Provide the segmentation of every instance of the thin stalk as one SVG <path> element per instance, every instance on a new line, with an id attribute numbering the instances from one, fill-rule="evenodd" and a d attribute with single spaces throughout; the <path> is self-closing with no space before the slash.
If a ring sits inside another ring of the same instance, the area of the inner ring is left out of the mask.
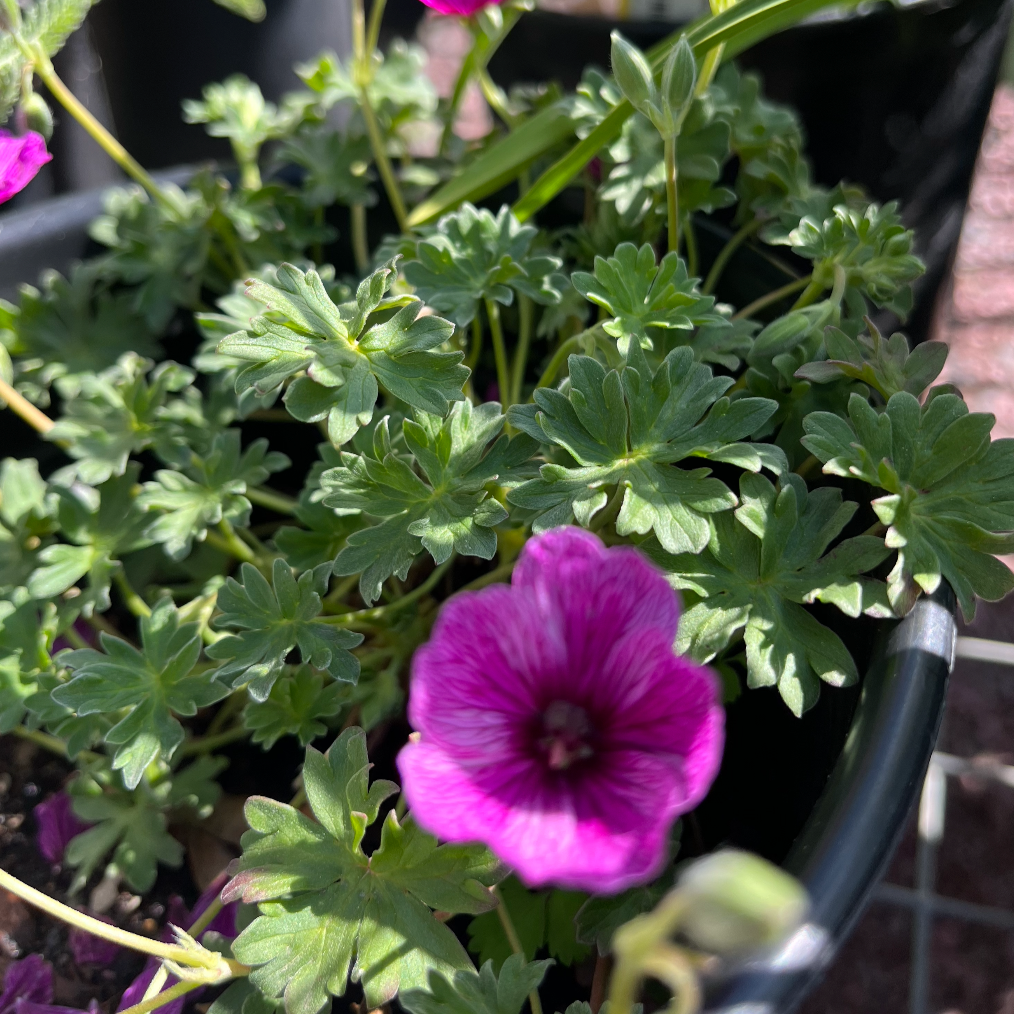
<path id="1" fill-rule="evenodd" d="M 464 58 L 451 94 L 444 123 L 439 150 L 441 154 L 445 151 L 453 134 L 453 128 L 457 113 L 475 66 L 478 41 L 476 38 L 471 51 Z"/>
<path id="2" fill-rule="evenodd" d="M 262 188 L 262 180 L 256 154 L 252 155 L 247 154 L 240 161 L 240 184 L 242 189 L 250 191 L 256 191 Z"/>
<path id="3" fill-rule="evenodd" d="M 36 73 L 52 94 L 111 158 L 133 179 L 143 187 L 156 200 L 167 203 L 166 197 L 155 181 L 118 141 L 73 94 L 57 75 L 49 58 L 40 49 L 30 51 Z"/>
<path id="4" fill-rule="evenodd" d="M 229 521 L 223 518 L 219 523 L 218 527 L 222 538 L 230 553 L 243 562 L 255 563 L 256 559 L 254 552 L 243 542 L 238 538 L 233 527 Z"/>
<path id="5" fill-rule="evenodd" d="M 496 115 L 512 130 L 517 124 L 518 118 L 510 111 L 506 94 L 491 78 L 485 65 L 476 71 L 476 76 L 484 97 Z"/>
<path id="6" fill-rule="evenodd" d="M 369 268 L 370 261 L 367 234 L 367 219 L 365 205 L 359 202 L 350 204 L 351 240 L 356 269 L 361 274 L 366 274 Z"/>
<path id="7" fill-rule="evenodd" d="M 598 532 L 618 516 L 627 488 L 625 483 L 619 482 L 614 491 L 601 511 L 591 524 L 590 531 Z"/>
<path id="8" fill-rule="evenodd" d="M 230 719 L 245 705 L 248 698 L 246 690 L 239 690 L 233 692 L 225 701 L 213 717 L 205 732 L 205 738 L 215 736 L 219 733 Z"/>
<path id="9" fill-rule="evenodd" d="M 483 342 L 483 331 L 480 314 L 477 312 L 472 322 L 472 341 L 468 356 L 465 362 L 466 367 L 473 372 L 480 356 Z"/>
<path id="10" fill-rule="evenodd" d="M 805 478 L 820 462 L 814 455 L 810 454 L 794 471 L 798 475 Z"/>
<path id="11" fill-rule="evenodd" d="M 524 951 L 516 930 L 511 919 L 502 895 L 498 888 L 494 886 L 491 890 L 498 902 L 497 911 L 500 921 L 513 953 L 523 955 Z M 542 1014 L 541 1001 L 537 989 L 533 989 L 529 994 L 529 1001 L 531 1009 L 531 1014 Z"/>
<path id="12" fill-rule="evenodd" d="M 386 0 L 373 0 L 365 42 L 365 55 L 369 60 L 377 48 L 382 21 L 386 5 Z"/>
<path id="13" fill-rule="evenodd" d="M 329 606 L 341 603 L 341 600 L 355 587 L 359 580 L 359 574 L 354 574 L 346 577 L 343 581 L 338 582 L 334 589 L 329 592 L 323 601 L 325 605 Z"/>
<path id="14" fill-rule="evenodd" d="M 13 727 L 10 731 L 18 737 L 27 740 L 48 751 L 64 758 L 68 756 L 67 746 L 62 740 L 39 730 L 29 729 L 21 725 Z"/>
<path id="15" fill-rule="evenodd" d="M 131 585 L 121 565 L 113 574 L 113 579 L 127 608 L 135 617 L 146 618 L 151 616 L 151 610 L 149 606 Z"/>
<path id="16" fill-rule="evenodd" d="M 684 219 L 684 232 L 686 252 L 687 272 L 692 277 L 698 276 L 698 251 L 695 233 L 691 214 L 689 212 Z"/>
<path id="17" fill-rule="evenodd" d="M 39 433 L 46 434 L 54 427 L 55 423 L 49 417 L 30 402 L 0 377 L 0 402 L 5 402 L 8 407 Z"/>
<path id="18" fill-rule="evenodd" d="M 359 100 L 371 146 L 372 152 L 401 232 L 407 233 L 411 231 L 407 219 L 407 210 L 400 188 L 385 150 L 384 141 L 380 127 L 367 94 L 367 88 L 364 86 L 359 89 Z"/>
<path id="19" fill-rule="evenodd" d="M 668 252 L 678 251 L 679 245 L 679 218 L 677 184 L 676 145 L 676 137 L 664 138 L 664 158 L 668 224 Z"/>
<path id="20" fill-rule="evenodd" d="M 787 297 L 811 284 L 810 276 L 797 279 L 755 300 L 733 315 L 732 320 L 744 319 L 751 316 L 760 310 Z"/>
<path id="21" fill-rule="evenodd" d="M 800 309 L 812 304 L 823 292 L 825 288 L 823 284 L 814 280 L 811 276 L 806 279 L 807 284 L 802 293 L 793 305 L 792 310 Z"/>
<path id="22" fill-rule="evenodd" d="M 493 299 L 486 298 L 485 303 L 495 357 L 498 387 L 503 411 L 505 412 L 510 405 L 511 383 L 507 357 L 500 317 L 499 306 Z"/>
<path id="23" fill-rule="evenodd" d="M 92 645 L 88 643 L 74 627 L 70 626 L 62 632 L 61 636 L 67 639 L 75 648 L 84 650 L 91 649 Z"/>
<path id="24" fill-rule="evenodd" d="M 200 982 L 180 981 L 168 989 L 138 1003 L 122 1010 L 119 1014 L 145 1014 L 169 1003 L 207 984 Z"/>
<path id="25" fill-rule="evenodd" d="M 390 603 L 376 607 L 328 616 L 320 617 L 319 622 L 342 624 L 349 622 L 369 622 L 380 619 L 409 605 L 426 595 L 437 583 L 453 562 L 456 554 L 452 553 L 451 557 L 435 569 L 424 582 L 402 597 Z"/>
<path id="26" fill-rule="evenodd" d="M 214 735 L 207 735 L 193 739 L 183 744 L 176 755 L 180 757 L 205 754 L 236 741 L 244 738 L 249 735 L 249 731 L 242 725 Z"/>
<path id="27" fill-rule="evenodd" d="M 246 974 L 247 967 L 241 964 L 204 949 L 197 951 L 180 946 L 150 939 L 121 929 L 114 925 L 108 924 L 68 906 L 25 884 L 0 868 L 0 886 L 24 901 L 38 908 L 50 916 L 101 939 L 166 960 L 190 967 L 210 969 L 218 968 L 221 963 L 227 964 L 234 974 Z"/>
<path id="28" fill-rule="evenodd" d="M 518 342 L 514 357 L 511 396 L 510 400 L 512 404 L 520 403 L 524 376 L 526 368 L 533 325 L 533 305 L 531 299 L 524 295 L 520 295 L 518 306 L 520 320 Z"/>
<path id="29" fill-rule="evenodd" d="M 223 907 L 223 902 L 219 893 L 204 911 L 191 926 L 187 928 L 188 935 L 196 939 L 210 924 Z"/>
<path id="30" fill-rule="evenodd" d="M 606 995 L 609 977 L 613 963 L 610 954 L 597 954 L 593 975 L 589 1005 L 593 1014 L 598 1014 Z"/>
<path id="31" fill-rule="evenodd" d="M 709 294 L 713 292 L 724 270 L 735 251 L 751 236 L 757 232 L 764 223 L 764 219 L 758 217 L 739 229 L 726 243 L 714 261 L 701 290 L 703 294 Z"/>
<path id="32" fill-rule="evenodd" d="M 601 329 L 601 321 L 560 344 L 538 381 L 536 389 L 546 387 L 552 383 L 560 369 L 571 353 L 580 348 L 583 340 L 597 332 Z"/>
<path id="33" fill-rule="evenodd" d="M 290 515 L 294 514 L 298 506 L 298 500 L 264 487 L 248 487 L 245 494 L 252 503 L 265 507 L 278 513 Z"/>
<path id="34" fill-rule="evenodd" d="M 695 96 L 699 98 L 703 95 L 712 82 L 721 62 L 725 47 L 723 43 L 709 50 L 702 63 L 700 73 L 695 88 Z"/>

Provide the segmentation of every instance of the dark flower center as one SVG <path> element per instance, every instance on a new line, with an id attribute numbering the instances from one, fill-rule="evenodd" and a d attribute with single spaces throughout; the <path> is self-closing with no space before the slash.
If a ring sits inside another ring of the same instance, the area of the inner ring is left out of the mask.
<path id="1" fill-rule="evenodd" d="M 544 755 L 549 769 L 556 771 L 566 770 L 576 763 L 590 758 L 594 752 L 591 742 L 594 738 L 595 730 L 585 709 L 570 702 L 555 700 L 547 706 L 541 717 L 541 727 L 537 739 L 537 746 Z"/>

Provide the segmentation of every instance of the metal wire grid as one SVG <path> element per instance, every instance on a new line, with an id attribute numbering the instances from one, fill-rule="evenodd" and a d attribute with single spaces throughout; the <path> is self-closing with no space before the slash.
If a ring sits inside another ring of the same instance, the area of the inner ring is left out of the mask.
<path id="1" fill-rule="evenodd" d="M 874 900 L 911 909 L 913 914 L 909 995 L 909 1014 L 928 1014 L 931 943 L 934 917 L 941 916 L 991 926 L 1001 930 L 1014 931 L 1014 911 L 976 904 L 938 895 L 935 889 L 938 850 L 944 834 L 948 777 L 955 776 L 976 778 L 1014 788 L 1014 766 L 973 761 L 935 750 L 931 757 L 920 796 L 914 889 L 882 882 L 874 891 Z M 956 658 L 1014 666 L 1014 644 L 960 635 L 956 642 Z"/>

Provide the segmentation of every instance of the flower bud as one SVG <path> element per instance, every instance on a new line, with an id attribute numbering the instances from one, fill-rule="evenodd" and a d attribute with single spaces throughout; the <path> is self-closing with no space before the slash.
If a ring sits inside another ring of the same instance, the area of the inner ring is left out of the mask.
<path id="1" fill-rule="evenodd" d="M 655 94 L 652 71 L 644 54 L 617 31 L 612 31 L 611 36 L 611 64 L 614 77 L 625 98 L 639 111 L 647 115 Z"/>
<path id="2" fill-rule="evenodd" d="M 695 57 L 686 35 L 682 35 L 670 52 L 663 69 L 661 95 L 663 104 L 677 130 L 688 110 L 693 99 L 697 75 Z"/>
<path id="3" fill-rule="evenodd" d="M 733 954 L 777 943 L 795 929 L 804 919 L 809 904 L 807 894 L 800 883 L 776 866 L 754 855 L 736 850 L 724 850 L 693 863 L 681 876 L 677 889 L 686 904 L 680 927 L 694 945 L 714 954 Z"/>
<path id="4" fill-rule="evenodd" d="M 22 97 L 21 109 L 25 116 L 26 123 L 29 129 L 41 135 L 48 142 L 52 136 L 54 123 L 52 112 L 44 99 L 36 91 Z"/>

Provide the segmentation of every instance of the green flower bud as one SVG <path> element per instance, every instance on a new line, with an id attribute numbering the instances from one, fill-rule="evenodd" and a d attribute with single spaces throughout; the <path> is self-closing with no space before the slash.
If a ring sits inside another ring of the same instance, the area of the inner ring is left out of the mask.
<path id="1" fill-rule="evenodd" d="M 693 99 L 697 76 L 696 62 L 692 48 L 684 34 L 671 50 L 663 69 L 661 93 L 662 103 L 677 130 L 681 124 Z"/>
<path id="2" fill-rule="evenodd" d="M 647 115 L 656 92 L 651 69 L 644 54 L 617 31 L 612 31 L 611 36 L 611 64 L 614 77 L 624 96 L 639 111 Z"/>
<path id="3" fill-rule="evenodd" d="M 777 943 L 801 924 L 809 906 L 807 894 L 799 882 L 776 866 L 752 854 L 735 850 L 724 850 L 700 860 L 689 866 L 680 879 L 676 890 L 687 905 L 680 923 L 682 930 L 695 946 L 714 954 L 734 954 Z"/>
<path id="4" fill-rule="evenodd" d="M 28 128 L 42 135 L 47 142 L 51 139 L 54 125 L 53 114 L 45 100 L 36 91 L 23 96 L 21 103 L 21 109 L 25 116 Z"/>

